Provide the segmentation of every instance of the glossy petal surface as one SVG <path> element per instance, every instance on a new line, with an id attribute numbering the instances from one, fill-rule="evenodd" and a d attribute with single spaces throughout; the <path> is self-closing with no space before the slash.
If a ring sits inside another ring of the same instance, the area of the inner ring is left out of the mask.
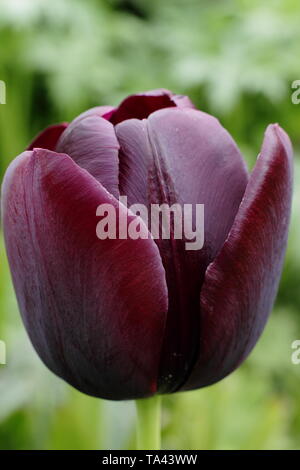
<path id="1" fill-rule="evenodd" d="M 183 389 L 197 388 L 211 384 L 223 378 L 238 366 L 251 350 L 260 336 L 274 301 L 280 277 L 287 239 L 291 203 L 292 185 L 292 148 L 288 137 L 278 125 L 270 125 L 266 132 L 261 152 L 250 178 L 245 194 L 231 231 L 220 253 L 208 268 L 201 294 L 200 352 L 193 371 Z"/>
<path id="2" fill-rule="evenodd" d="M 127 211 L 88 173 L 76 165 L 69 156 L 41 150 L 23 154 L 15 160 L 7 171 L 3 187 L 3 220 L 7 250 L 20 309 L 29 335 L 36 350 L 50 369 L 83 392 L 108 399 L 126 399 L 147 396 L 156 391 L 158 369 L 167 309 L 167 294 L 165 276 L 158 250 L 152 239 L 138 240 L 99 240 L 96 236 L 96 208 L 103 203 L 112 203 L 116 208 L 117 212 L 127 216 Z"/>
<path id="3" fill-rule="evenodd" d="M 115 133 L 113 125 L 108 121 L 101 117 L 97 113 L 97 109 L 90 111 L 74 120 L 60 137 L 55 150 L 60 153 L 66 153 L 81 167 L 85 169 L 111 193 L 117 198 L 119 194 L 118 186 L 119 176 L 119 161 L 118 157 L 119 145 Z"/>
<path id="4" fill-rule="evenodd" d="M 174 109 L 159 110 L 143 121 L 135 119 L 124 121 L 116 126 L 116 133 L 121 147 L 120 154 L 120 178 L 119 182 L 120 194 L 127 195 L 129 204 L 138 203 L 146 204 L 150 209 L 150 204 L 194 204 L 205 204 L 205 243 L 203 249 L 196 251 L 187 251 L 185 247 L 186 240 L 175 240 L 172 235 L 170 240 L 157 240 L 167 276 L 169 296 L 169 312 L 161 366 L 160 381 L 161 391 L 173 391 L 184 381 L 197 354 L 199 334 L 199 294 L 205 270 L 222 246 L 231 227 L 246 187 L 248 177 L 244 162 L 233 140 L 216 119 L 199 111 L 188 109 Z"/>

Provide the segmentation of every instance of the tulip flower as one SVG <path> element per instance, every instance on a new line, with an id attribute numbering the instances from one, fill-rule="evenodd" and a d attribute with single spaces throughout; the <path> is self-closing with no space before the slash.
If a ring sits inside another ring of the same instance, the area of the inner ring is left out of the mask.
<path id="1" fill-rule="evenodd" d="M 292 189 L 292 147 L 287 134 L 276 124 L 269 125 L 255 166 L 250 174 L 235 142 L 217 119 L 195 108 L 187 97 L 175 95 L 167 90 L 155 91 L 129 96 L 116 108 L 104 106 L 94 108 L 82 114 L 69 124 L 65 123 L 49 127 L 38 136 L 25 152 L 15 159 L 8 169 L 3 183 L 2 210 L 6 246 L 15 289 L 23 321 L 35 349 L 48 368 L 73 386 L 86 394 L 112 400 L 135 399 L 207 386 L 219 381 L 238 367 L 251 351 L 262 332 L 276 295 L 287 241 Z M 100 204 L 110 204 L 130 221 L 134 215 L 117 199 L 126 194 L 129 204 L 205 204 L 204 245 L 201 250 L 186 251 L 184 239 L 98 239 L 96 235 L 97 218 L 96 211 Z"/>

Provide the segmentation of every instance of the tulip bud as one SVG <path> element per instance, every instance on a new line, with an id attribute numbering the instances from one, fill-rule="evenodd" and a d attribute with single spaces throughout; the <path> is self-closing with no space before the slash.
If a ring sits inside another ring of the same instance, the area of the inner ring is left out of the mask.
<path id="1" fill-rule="evenodd" d="M 33 345 L 43 361 L 53 372 L 84 393 L 108 399 L 132 399 L 202 387 L 220 380 L 231 372 L 246 358 L 261 334 L 276 295 L 287 241 L 292 189 L 292 148 L 288 136 L 277 124 L 268 126 L 256 165 L 250 175 L 240 152 L 232 138 L 214 117 L 195 109 L 189 99 L 162 89 L 128 97 L 116 109 L 108 106 L 92 108 L 71 122 L 49 127 L 8 167 L 2 187 L 2 214 L 6 246 L 15 289 L 23 320 Z M 154 205 L 161 210 L 163 206 L 174 209 L 166 227 L 160 219 L 151 227 L 149 221 Z M 109 221 L 103 219 L 111 209 L 114 236 L 103 233 Z M 176 213 L 182 216 L 181 223 L 187 227 L 182 236 L 176 224 Z M 186 247 L 197 234 L 197 246 L 190 249 Z M 203 233 L 197 231 L 201 220 Z"/>

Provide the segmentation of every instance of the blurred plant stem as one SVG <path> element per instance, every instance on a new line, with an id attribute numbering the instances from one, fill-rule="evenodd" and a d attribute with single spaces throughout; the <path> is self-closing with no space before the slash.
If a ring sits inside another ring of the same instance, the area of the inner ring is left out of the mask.
<path id="1" fill-rule="evenodd" d="M 159 450 L 161 446 L 161 396 L 155 396 L 147 399 L 136 400 L 137 418 L 137 450 Z"/>

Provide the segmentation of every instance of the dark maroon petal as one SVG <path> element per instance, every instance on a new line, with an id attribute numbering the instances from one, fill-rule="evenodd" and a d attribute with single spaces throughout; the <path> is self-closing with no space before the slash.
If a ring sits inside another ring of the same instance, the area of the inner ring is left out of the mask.
<path id="1" fill-rule="evenodd" d="M 288 137 L 278 125 L 270 125 L 267 129 L 260 156 L 252 173 L 242 202 L 231 231 L 220 253 L 207 270 L 201 296 L 200 350 L 198 360 L 189 379 L 183 389 L 193 389 L 208 385 L 220 380 L 236 368 L 246 357 L 254 346 L 263 329 L 272 306 L 277 290 L 286 246 L 290 213 L 292 185 L 292 148 Z"/>
<path id="2" fill-rule="evenodd" d="M 194 361 L 199 339 L 198 329 L 199 319 L 199 293 L 206 268 L 221 248 L 232 225 L 247 184 L 248 176 L 244 162 L 233 140 L 216 119 L 202 112 L 190 109 L 165 109 L 151 114 L 147 120 L 142 121 L 134 119 L 125 121 L 116 126 L 116 133 L 121 147 L 119 155 L 120 161 L 120 173 L 119 184 L 120 194 L 128 196 L 128 204 L 143 203 L 150 208 L 150 204 L 194 204 L 205 204 L 205 243 L 203 249 L 196 251 L 186 251 L 185 240 L 157 240 L 166 272 L 169 295 L 169 311 L 160 376 L 160 390 L 173 391 L 184 381 Z"/>
<path id="3" fill-rule="evenodd" d="M 103 116 L 108 119 L 115 125 L 125 120 L 133 118 L 140 119 L 146 118 L 152 113 L 160 109 L 172 107 L 187 108 L 194 108 L 194 106 L 187 96 L 176 95 L 165 89 L 158 89 L 143 93 L 132 95 L 125 99 L 114 112 L 111 112 Z"/>
<path id="4" fill-rule="evenodd" d="M 56 147 L 57 152 L 68 154 L 79 166 L 85 169 L 95 178 L 112 194 L 117 198 L 119 194 L 118 188 L 119 170 L 118 155 L 119 145 L 115 133 L 113 125 L 108 121 L 101 117 L 90 109 L 85 116 L 81 115 L 72 122 L 61 136 Z"/>
<path id="5" fill-rule="evenodd" d="M 39 134 L 38 134 L 28 147 L 27 150 L 31 150 L 35 148 L 42 148 L 50 150 L 55 150 L 56 145 L 58 140 L 60 136 L 68 126 L 68 123 L 64 122 L 64 123 L 49 126 Z"/>
<path id="6" fill-rule="evenodd" d="M 176 106 L 176 107 L 183 108 L 190 108 L 194 109 L 195 107 L 194 105 L 188 96 L 184 95 L 180 95 L 172 93 L 170 90 L 162 88 L 141 93 L 140 95 L 151 96 L 156 96 L 167 95 L 170 99 Z"/>
<path id="7" fill-rule="evenodd" d="M 3 223 L 8 256 L 21 313 L 33 345 L 47 366 L 54 372 L 85 393 L 108 399 L 131 399 L 150 395 L 156 392 L 159 361 L 167 309 L 167 292 L 165 275 L 158 250 L 152 239 L 100 240 L 96 237 L 96 226 L 100 219 L 96 215 L 96 208 L 103 203 L 110 203 L 124 216 L 128 214 L 124 206 L 119 204 L 94 178 L 75 164 L 69 156 L 38 149 L 32 152 L 26 152 L 16 159 L 7 171 L 3 187 Z"/>

